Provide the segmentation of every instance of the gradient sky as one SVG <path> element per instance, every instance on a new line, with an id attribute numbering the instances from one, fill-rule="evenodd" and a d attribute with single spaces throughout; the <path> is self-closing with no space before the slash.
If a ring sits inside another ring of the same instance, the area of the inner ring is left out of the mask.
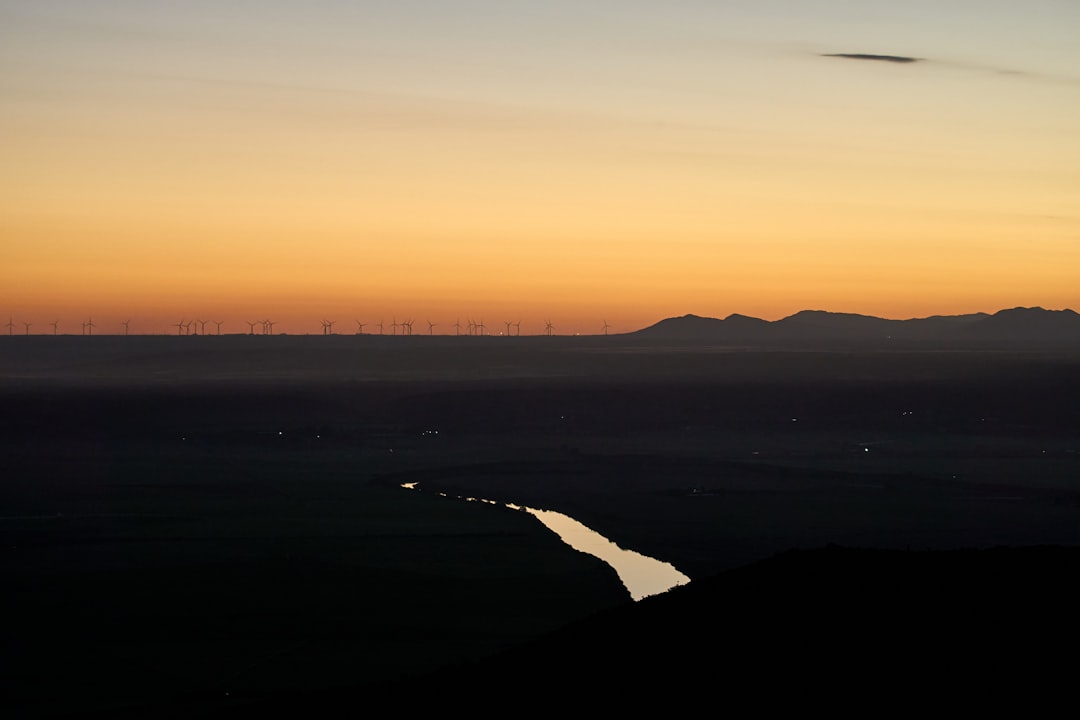
<path id="1" fill-rule="evenodd" d="M 417 333 L 431 320 L 447 333 L 455 319 L 522 320 L 522 334 L 539 333 L 548 317 L 560 332 L 627 331 L 685 312 L 722 317 L 735 311 L 774 320 L 807 307 L 903 318 L 1033 305 L 1080 308 L 1080 3 L 1070 0 L 908 0 L 902 3 L 861 0 L 471 1 L 0 0 L 0 313 L 39 332 L 77 331 L 90 314 L 102 333 L 131 317 L 133 332 L 162 332 L 180 319 L 226 320 L 224 331 L 247 331 L 245 320 L 275 318 L 278 331 L 318 333 L 324 316 L 353 333 L 356 323 L 413 317 Z M 826 56 L 837 52 L 917 57 L 910 64 Z"/>

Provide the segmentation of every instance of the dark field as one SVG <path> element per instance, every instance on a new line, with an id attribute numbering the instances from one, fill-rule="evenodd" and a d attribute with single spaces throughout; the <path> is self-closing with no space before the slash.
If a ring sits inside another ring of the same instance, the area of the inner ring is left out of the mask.
<path id="1" fill-rule="evenodd" d="M 828 545 L 915 550 L 1080 543 L 1080 354 L 977 352 L 793 352 L 647 345 L 624 338 L 156 337 L 0 338 L 0 527 L 4 575 L 3 714 L 43 716 L 134 707 L 153 715 L 199 713 L 283 694 L 381 684 L 493 653 L 629 601 L 616 576 L 597 560 L 572 552 L 525 514 L 398 489 L 401 482 L 418 481 L 423 490 L 482 496 L 566 512 L 626 547 L 667 560 L 697 581 L 791 549 Z"/>

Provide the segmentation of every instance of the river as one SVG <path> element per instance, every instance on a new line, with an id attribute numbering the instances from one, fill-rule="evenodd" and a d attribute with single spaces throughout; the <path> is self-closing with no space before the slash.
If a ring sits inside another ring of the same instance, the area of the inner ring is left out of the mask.
<path id="1" fill-rule="evenodd" d="M 676 586 L 688 583 L 691 579 L 670 564 L 623 548 L 580 522 L 562 513 L 506 503 L 506 507 L 532 514 L 568 545 L 576 550 L 595 556 L 611 566 L 635 601 L 664 592 Z M 463 500 L 499 504 L 495 501 L 477 498 L 458 498 Z M 407 489 L 417 490 L 418 483 L 406 483 L 401 486 Z"/>

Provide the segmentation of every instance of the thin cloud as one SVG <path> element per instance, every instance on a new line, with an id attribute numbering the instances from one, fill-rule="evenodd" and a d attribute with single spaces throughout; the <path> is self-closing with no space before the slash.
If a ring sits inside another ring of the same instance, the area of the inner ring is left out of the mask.
<path id="1" fill-rule="evenodd" d="M 921 58 L 906 56 L 877 54 L 859 53 L 824 53 L 821 57 L 830 57 L 857 60 L 876 61 L 903 64 L 919 62 Z"/>
<path id="2" fill-rule="evenodd" d="M 863 53 L 817 53 L 818 57 L 847 59 L 851 60 L 885 62 L 896 64 L 929 64 L 935 67 L 948 68 L 980 73 L 989 73 L 1002 76 L 1011 76 L 1033 80 L 1073 86 L 1080 84 L 1080 77 L 1027 71 L 982 64 L 911 56 Z"/>

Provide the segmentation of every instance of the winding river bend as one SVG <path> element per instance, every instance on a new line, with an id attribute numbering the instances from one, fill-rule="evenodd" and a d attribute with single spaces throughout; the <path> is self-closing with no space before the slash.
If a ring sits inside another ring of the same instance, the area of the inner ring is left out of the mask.
<path id="1" fill-rule="evenodd" d="M 615 543 L 571 517 L 554 511 L 538 509 L 507 503 L 506 507 L 532 514 L 557 535 L 568 545 L 576 550 L 595 556 L 610 565 L 615 571 L 635 601 L 664 592 L 676 586 L 688 583 L 691 579 L 670 564 L 620 547 Z M 468 497 L 459 499 L 497 504 L 496 501 Z M 418 490 L 418 483 L 403 483 L 402 488 Z"/>

